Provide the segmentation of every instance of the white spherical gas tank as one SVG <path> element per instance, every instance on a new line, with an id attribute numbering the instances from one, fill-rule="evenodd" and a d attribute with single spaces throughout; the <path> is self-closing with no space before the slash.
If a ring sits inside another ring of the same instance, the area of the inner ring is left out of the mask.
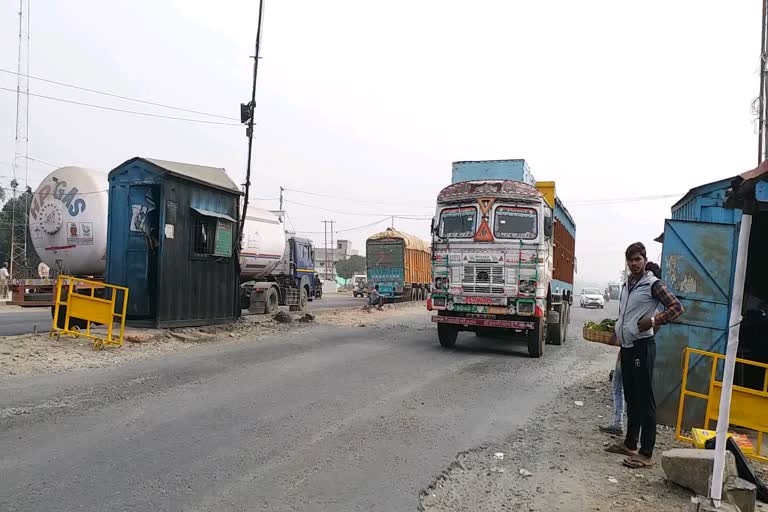
<path id="1" fill-rule="evenodd" d="M 33 244 L 42 261 L 53 270 L 75 275 L 99 275 L 105 272 L 108 204 L 108 181 L 105 173 L 85 168 L 72 166 L 59 168 L 47 176 L 35 191 L 29 214 L 29 227 Z"/>
<path id="2" fill-rule="evenodd" d="M 271 273 L 283 258 L 285 247 L 285 234 L 283 225 L 275 214 L 267 210 L 249 207 L 243 231 L 242 244 L 240 256 L 241 281 L 258 280 Z"/>

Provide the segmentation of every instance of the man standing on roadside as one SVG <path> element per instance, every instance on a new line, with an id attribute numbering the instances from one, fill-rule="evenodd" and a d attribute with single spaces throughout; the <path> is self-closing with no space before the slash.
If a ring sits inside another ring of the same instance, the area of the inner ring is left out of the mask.
<path id="1" fill-rule="evenodd" d="M 8 292 L 8 283 L 9 279 L 8 262 L 4 262 L 0 268 L 0 299 L 6 299 Z"/>
<path id="2" fill-rule="evenodd" d="M 625 256 L 630 275 L 622 288 L 619 300 L 619 315 L 614 332 L 620 345 L 621 370 L 628 415 L 628 424 L 626 437 L 623 443 L 617 443 L 605 449 L 610 452 L 627 455 L 623 462 L 625 466 L 636 469 L 651 466 L 656 434 L 656 407 L 652 386 L 656 349 L 654 336 L 655 328 L 670 322 L 680 316 L 684 310 L 682 304 L 654 274 L 646 269 L 647 259 L 645 246 L 637 241 L 626 249 Z"/>

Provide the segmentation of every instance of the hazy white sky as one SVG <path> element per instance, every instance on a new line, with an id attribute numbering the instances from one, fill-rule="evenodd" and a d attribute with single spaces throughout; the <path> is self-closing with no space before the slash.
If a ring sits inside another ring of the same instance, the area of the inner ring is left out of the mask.
<path id="1" fill-rule="evenodd" d="M 348 198 L 343 200 L 288 192 L 286 207 L 297 231 L 322 231 L 321 219 L 334 219 L 339 230 L 365 225 L 393 214 L 430 216 L 437 191 L 449 183 L 451 161 L 525 157 L 538 180 L 556 180 L 559 193 L 576 220 L 579 281 L 614 280 L 623 265 L 623 247 L 635 240 L 644 241 L 655 259 L 661 247 L 651 240 L 661 232 L 673 199 L 602 205 L 577 203 L 594 200 L 676 193 L 747 170 L 756 164 L 755 124 L 750 105 L 757 94 L 761 6 L 759 0 L 722 1 L 508 0 L 392 0 L 383 3 L 364 0 L 267 0 L 257 105 L 253 196 L 277 198 L 279 186 Z M 152 0 L 32 0 L 30 74 L 133 97 L 237 117 L 239 103 L 249 100 L 257 1 Z M 95 110 L 31 97 L 29 155 L 59 165 L 83 165 L 107 172 L 135 155 L 225 167 L 237 183 L 244 180 L 246 141 L 242 127 L 202 125 Z M 15 94 L 0 90 L 0 184 L 8 185 L 14 148 Z M 0 1 L 0 69 L 15 70 L 18 26 L 17 0 Z M 32 81 L 32 93 L 169 115 L 181 114 Z M 428 239 L 429 221 L 394 220 L 397 227 Z M 362 249 L 366 237 L 379 229 L 372 227 L 337 234 Z M 31 163 L 29 184 L 34 186 L 51 168 Z M 0 87 L 15 88 L 16 77 L 0 72 Z M 277 201 L 261 201 L 259 207 L 277 208 Z M 348 213 L 314 210 L 296 202 Z"/>

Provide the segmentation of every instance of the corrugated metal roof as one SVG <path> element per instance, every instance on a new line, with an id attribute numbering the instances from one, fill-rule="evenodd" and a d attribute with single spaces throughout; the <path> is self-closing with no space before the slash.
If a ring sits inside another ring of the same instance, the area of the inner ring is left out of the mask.
<path id="1" fill-rule="evenodd" d="M 430 244 L 427 242 L 413 235 L 396 230 L 393 228 L 387 228 L 385 231 L 371 235 L 367 240 L 375 240 L 391 238 L 401 239 L 405 241 L 405 248 L 418 250 L 430 253 Z"/>
<path id="2" fill-rule="evenodd" d="M 225 190 L 234 192 L 239 194 L 241 192 L 239 188 L 226 173 L 225 169 L 171 161 L 142 157 L 140 158 L 155 165 L 172 174 L 198 182 L 210 185 Z"/>

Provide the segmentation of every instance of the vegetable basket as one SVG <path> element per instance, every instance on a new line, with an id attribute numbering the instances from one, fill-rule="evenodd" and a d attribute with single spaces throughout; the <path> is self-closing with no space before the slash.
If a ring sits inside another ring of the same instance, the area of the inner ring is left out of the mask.
<path id="1" fill-rule="evenodd" d="M 615 345 L 612 341 L 613 333 L 612 331 L 599 330 L 583 326 L 583 338 L 588 341 L 610 345 Z"/>

